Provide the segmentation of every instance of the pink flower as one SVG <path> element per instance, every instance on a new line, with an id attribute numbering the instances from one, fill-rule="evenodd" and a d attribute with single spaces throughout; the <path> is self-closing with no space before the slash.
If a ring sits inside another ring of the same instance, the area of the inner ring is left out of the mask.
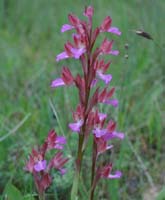
<path id="1" fill-rule="evenodd" d="M 110 74 L 104 74 L 100 71 L 97 71 L 97 73 L 98 77 L 104 81 L 106 85 L 109 84 L 112 79 L 112 75 Z"/>
<path id="2" fill-rule="evenodd" d="M 62 74 L 62 78 L 58 78 L 52 81 L 51 86 L 53 88 L 59 87 L 61 86 L 70 85 L 74 84 L 74 77 L 73 77 L 71 72 L 70 71 L 67 67 L 63 67 Z"/>
<path id="3" fill-rule="evenodd" d="M 100 172 L 100 176 L 101 178 L 116 179 L 121 178 L 122 174 L 120 171 L 116 171 L 115 174 L 111 174 L 112 167 L 112 163 L 111 163 L 109 164 L 108 164 L 105 166 L 101 168 L 99 174 Z"/>
<path id="4" fill-rule="evenodd" d="M 59 61 L 63 59 L 72 58 L 79 59 L 86 51 L 86 36 L 77 34 L 73 34 L 73 38 L 74 44 L 72 44 L 69 42 L 68 42 L 64 45 L 65 51 L 57 55 L 56 60 L 57 61 Z"/>
<path id="5" fill-rule="evenodd" d="M 112 96 L 115 90 L 115 88 L 113 88 L 109 91 L 107 91 L 106 87 L 99 95 L 98 99 L 100 103 L 102 103 L 114 106 L 115 107 L 119 106 L 118 105 L 118 100 L 116 99 L 111 99 Z"/>
<path id="6" fill-rule="evenodd" d="M 56 132 L 53 130 L 51 130 L 48 135 L 48 136 L 46 140 L 47 145 L 47 149 L 54 149 L 52 148 L 57 149 L 63 149 L 63 146 L 66 142 L 66 138 L 63 136 L 57 136 Z"/>
<path id="7" fill-rule="evenodd" d="M 73 118 L 75 122 L 73 123 L 69 123 L 69 127 L 72 131 L 76 132 L 80 132 L 80 130 L 84 122 L 83 120 L 83 116 L 84 112 L 83 113 L 84 110 L 82 106 L 80 105 L 78 105 L 75 112 L 73 114 Z"/>
<path id="8" fill-rule="evenodd" d="M 28 161 L 27 161 L 25 169 L 31 173 L 34 173 L 32 172 L 36 171 L 38 172 L 46 169 L 46 160 L 44 160 L 44 156 L 45 152 L 42 152 L 39 148 L 39 150 L 32 149 L 32 152 Z"/>
<path id="9" fill-rule="evenodd" d="M 61 174 L 65 173 L 65 169 L 64 171 L 63 167 L 68 160 L 68 158 L 63 158 L 63 156 L 62 152 L 58 152 L 53 158 L 50 162 L 49 167 L 48 165 L 49 170 L 50 168 L 54 168 L 60 171 L 61 172 L 63 173 Z"/>
<path id="10" fill-rule="evenodd" d="M 56 56 L 56 61 L 58 61 L 69 58 L 69 55 L 65 52 L 63 52 L 59 54 Z"/>
<path id="11" fill-rule="evenodd" d="M 66 32 L 66 31 L 74 29 L 74 26 L 68 24 L 64 24 L 61 29 L 61 32 Z"/>
<path id="12" fill-rule="evenodd" d="M 107 130 L 106 129 L 102 129 L 98 127 L 96 127 L 95 129 L 94 127 L 93 134 L 97 137 L 95 138 L 99 138 L 106 134 Z"/>
<path id="13" fill-rule="evenodd" d="M 112 41 L 110 41 L 106 39 L 105 38 L 100 47 L 100 55 L 105 54 L 110 54 L 115 55 L 115 56 L 119 54 L 119 51 L 117 50 L 112 50 L 113 43 L 113 39 Z"/>
<path id="14" fill-rule="evenodd" d="M 118 100 L 116 99 L 106 99 L 108 100 L 103 100 L 102 103 L 107 104 L 109 104 L 113 106 L 113 107 L 117 107 L 118 105 Z"/>
<path id="15" fill-rule="evenodd" d="M 54 80 L 53 80 L 51 84 L 51 87 L 54 88 L 62 86 L 66 85 L 65 84 L 65 83 L 62 78 L 58 78 Z"/>
<path id="16" fill-rule="evenodd" d="M 112 50 L 107 54 L 110 54 L 116 56 L 120 53 L 119 52 L 118 50 Z"/>
<path id="17" fill-rule="evenodd" d="M 31 174 L 33 172 L 35 163 L 34 159 L 32 155 L 30 155 L 30 157 L 28 161 L 26 163 L 25 170 L 29 171 Z"/>
<path id="18" fill-rule="evenodd" d="M 100 27 L 100 32 L 109 32 L 117 35 L 121 35 L 121 34 L 120 30 L 116 27 L 111 27 L 112 19 L 111 20 L 110 16 L 107 16 L 103 21 Z"/>
<path id="19" fill-rule="evenodd" d="M 110 28 L 112 21 L 112 20 L 110 16 L 107 16 L 103 21 L 100 27 L 100 32 L 107 32 Z"/>
<path id="20" fill-rule="evenodd" d="M 107 114 L 103 113 L 98 113 L 99 119 L 101 121 L 105 120 L 107 116 Z"/>
<path id="21" fill-rule="evenodd" d="M 103 153 L 108 150 L 114 147 L 112 146 L 114 145 L 108 145 L 106 140 L 102 137 L 99 138 L 95 137 L 95 141 L 97 146 L 96 150 L 97 148 L 97 156 L 102 153 Z"/>
<path id="22" fill-rule="evenodd" d="M 111 27 L 106 31 L 109 32 L 110 32 L 117 35 L 121 35 L 121 34 L 120 30 L 116 27 Z"/>
<path id="23" fill-rule="evenodd" d="M 38 161 L 34 166 L 35 171 L 38 172 L 42 171 L 46 169 L 46 160 L 40 160 L 42 161 Z"/>
<path id="24" fill-rule="evenodd" d="M 63 145 L 67 142 L 66 141 L 65 137 L 61 136 L 57 136 L 56 132 L 53 130 L 51 130 L 48 134 L 48 135 L 43 145 L 36 150 L 37 149 L 32 149 L 32 152 L 29 159 L 26 164 L 25 169 L 31 173 L 33 174 L 34 179 L 37 190 L 40 196 L 41 195 L 42 195 L 45 190 L 49 187 L 52 182 L 52 178 L 49 173 L 52 168 L 54 168 L 60 171 L 61 174 L 63 174 L 67 171 L 61 167 L 69 160 L 67 158 L 63 158 L 62 153 L 60 152 L 56 153 L 56 155 L 52 158 L 48 164 L 45 158 L 45 155 L 48 150 L 53 149 L 59 149 L 59 150 L 63 149 Z"/>
<path id="25" fill-rule="evenodd" d="M 91 18 L 93 16 L 94 10 L 92 6 L 88 6 L 87 8 L 86 6 L 84 13 L 83 12 L 84 16 L 88 16 L 86 17 Z"/>
<path id="26" fill-rule="evenodd" d="M 83 124 L 83 120 L 79 119 L 81 120 L 76 121 L 78 122 L 73 123 L 69 123 L 69 127 L 72 131 L 76 132 L 80 132 L 80 128 L 81 128 Z"/>

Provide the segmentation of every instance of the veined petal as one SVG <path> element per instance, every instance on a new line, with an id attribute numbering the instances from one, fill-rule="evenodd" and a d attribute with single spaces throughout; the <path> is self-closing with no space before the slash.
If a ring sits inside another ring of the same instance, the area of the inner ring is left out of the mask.
<path id="1" fill-rule="evenodd" d="M 61 29 L 61 32 L 64 32 L 74 29 L 74 26 L 68 24 L 64 24 Z"/>
<path id="2" fill-rule="evenodd" d="M 110 74 L 104 74 L 99 71 L 97 73 L 98 77 L 104 81 L 106 85 L 109 84 L 112 79 L 112 75 Z"/>
<path id="3" fill-rule="evenodd" d="M 58 87 L 66 85 L 65 84 L 62 78 L 58 78 L 54 80 L 53 80 L 51 84 L 52 89 L 53 88 Z"/>
<path id="4" fill-rule="evenodd" d="M 42 160 L 44 161 L 38 161 L 34 166 L 35 171 L 39 172 L 46 169 L 46 160 Z"/>
<path id="5" fill-rule="evenodd" d="M 120 171 L 116 171 L 115 174 L 108 174 L 110 175 L 106 178 L 115 179 L 121 178 L 122 174 Z"/>
<path id="6" fill-rule="evenodd" d="M 117 35 L 121 35 L 121 31 L 116 27 L 111 27 L 106 31 L 109 32 L 110 32 Z"/>
<path id="7" fill-rule="evenodd" d="M 69 58 L 69 57 L 65 51 L 61 53 L 56 56 L 56 61 L 58 61 Z"/>
<path id="8" fill-rule="evenodd" d="M 109 53 L 109 54 L 117 56 L 119 53 L 119 51 L 117 50 L 111 50 Z"/>
<path id="9" fill-rule="evenodd" d="M 70 129 L 75 132 L 80 132 L 80 129 L 83 124 L 83 120 L 79 120 L 78 122 L 74 123 L 70 123 L 69 126 Z"/>

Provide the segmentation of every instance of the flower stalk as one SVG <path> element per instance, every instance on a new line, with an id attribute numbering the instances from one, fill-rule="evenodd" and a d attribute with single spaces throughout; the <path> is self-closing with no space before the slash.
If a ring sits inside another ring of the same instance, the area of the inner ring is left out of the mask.
<path id="1" fill-rule="evenodd" d="M 124 134 L 116 131 L 116 122 L 108 119 L 108 115 L 99 112 L 99 104 L 101 103 L 106 105 L 110 105 L 114 107 L 118 107 L 118 100 L 113 98 L 112 98 L 115 91 L 115 88 L 108 89 L 110 83 L 112 79 L 112 74 L 106 74 L 111 62 L 106 63 L 102 57 L 104 55 L 118 55 L 119 51 L 113 49 L 114 41 L 106 38 L 103 40 L 99 47 L 95 47 L 96 41 L 99 35 L 105 32 L 111 33 L 119 36 L 121 33 L 117 27 L 111 27 L 112 21 L 109 15 L 104 19 L 100 26 L 93 29 L 92 18 L 93 18 L 94 10 L 92 6 L 86 7 L 83 14 L 88 20 L 81 20 L 76 16 L 72 14 L 68 15 L 69 24 L 63 24 L 61 31 L 62 32 L 73 30 L 77 33 L 72 34 L 73 44 L 69 41 L 65 43 L 63 52 L 57 55 L 56 62 L 65 59 L 72 58 L 80 61 L 82 73 L 75 76 L 66 66 L 63 68 L 61 77 L 52 81 L 51 86 L 53 89 L 62 86 L 73 86 L 77 88 L 79 96 L 78 103 L 76 109 L 73 113 L 73 123 L 69 123 L 69 128 L 74 132 L 78 133 L 79 140 L 78 141 L 77 158 L 75 159 L 76 163 L 76 167 L 75 176 L 71 193 L 71 200 L 74 200 L 78 198 L 78 191 L 84 153 L 87 147 L 89 137 L 93 137 L 91 172 L 91 187 L 89 190 L 90 195 L 90 200 L 94 200 L 94 193 L 97 184 L 101 178 L 105 178 L 112 179 L 121 177 L 121 172 L 117 171 L 115 174 L 111 174 L 112 167 L 112 163 L 103 164 L 98 162 L 97 159 L 100 155 L 113 147 L 113 145 L 109 145 L 110 141 L 115 138 L 124 139 Z M 99 80 L 103 81 L 105 85 L 103 88 L 98 84 Z"/>

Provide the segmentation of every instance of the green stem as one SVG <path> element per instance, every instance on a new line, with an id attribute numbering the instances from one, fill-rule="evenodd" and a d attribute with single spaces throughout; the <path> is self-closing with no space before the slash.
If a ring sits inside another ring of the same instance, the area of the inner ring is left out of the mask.
<path id="1" fill-rule="evenodd" d="M 75 200 L 79 198 L 77 196 L 78 192 L 78 189 L 80 177 L 81 168 L 83 156 L 83 153 L 82 148 L 84 139 L 84 135 L 80 134 L 79 137 L 78 150 L 76 164 L 76 170 L 74 179 L 71 193 L 71 200 Z"/>
<path id="2" fill-rule="evenodd" d="M 39 200 L 45 200 L 45 193 L 44 192 L 41 194 L 39 194 Z"/>
<path id="3" fill-rule="evenodd" d="M 88 116 L 88 112 L 87 114 L 89 100 L 90 94 L 90 89 L 88 77 L 90 72 L 90 56 L 91 54 L 90 49 L 87 53 L 87 66 L 88 64 L 87 70 L 87 74 L 84 70 L 85 89 L 85 94 L 84 117 L 84 122 L 79 135 L 78 151 L 77 155 L 76 166 L 76 170 L 74 179 L 71 194 L 71 200 L 75 200 L 78 199 L 78 190 L 80 177 L 82 162 L 84 153 L 84 149 L 83 144 L 84 146 L 84 140 L 86 136 L 85 134 L 86 132 L 86 123 Z M 91 34 L 90 32 L 89 41 L 91 41 Z"/>
<path id="4" fill-rule="evenodd" d="M 96 165 L 97 156 L 96 151 L 96 144 L 93 138 L 93 147 L 92 151 L 93 149 L 92 154 L 92 160 L 91 175 L 91 185 L 90 196 L 90 200 L 93 200 L 94 196 L 95 187 L 94 184 L 95 177 Z"/>

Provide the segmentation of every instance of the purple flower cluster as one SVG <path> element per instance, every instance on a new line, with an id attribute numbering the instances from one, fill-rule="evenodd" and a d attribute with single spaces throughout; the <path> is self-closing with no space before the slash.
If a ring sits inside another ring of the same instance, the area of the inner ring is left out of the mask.
<path id="1" fill-rule="evenodd" d="M 112 148 L 114 146 L 108 143 L 115 138 L 123 139 L 124 135 L 123 133 L 116 131 L 116 123 L 112 120 L 108 120 L 108 114 L 100 113 L 98 109 L 98 104 L 101 103 L 107 105 L 111 105 L 114 107 L 118 107 L 118 100 L 112 97 L 115 91 L 114 87 L 108 88 L 113 76 L 107 73 L 111 62 L 106 63 L 102 57 L 102 55 L 118 55 L 119 51 L 113 49 L 114 41 L 106 38 L 101 42 L 100 46 L 95 48 L 95 43 L 99 35 L 105 32 L 111 33 L 119 36 L 121 33 L 119 29 L 111 26 L 112 20 L 110 16 L 107 16 L 103 21 L 100 26 L 93 29 L 92 19 L 94 11 L 93 7 L 90 6 L 85 8 L 84 15 L 88 20 L 81 20 L 73 14 L 68 15 L 69 24 L 64 24 L 61 29 L 61 32 L 64 32 L 73 30 L 76 32 L 72 34 L 72 42 L 69 41 L 65 43 L 63 52 L 57 55 L 56 60 L 57 61 L 70 58 L 78 59 L 81 63 L 82 75 L 78 73 L 75 77 L 68 67 L 63 67 L 61 76 L 52 81 L 51 86 L 53 89 L 62 86 L 73 86 L 77 88 L 79 96 L 79 101 L 76 109 L 73 113 L 73 118 L 74 122 L 69 123 L 69 128 L 74 132 L 78 132 L 79 137 L 78 151 L 76 165 L 77 163 L 77 171 L 81 171 L 81 165 L 84 152 L 88 139 L 92 134 L 93 138 L 93 144 L 92 172 L 92 179 L 91 188 L 94 190 L 96 184 L 100 178 L 121 178 L 121 172 L 117 171 L 113 176 L 111 173 L 112 167 L 112 163 L 109 163 L 104 166 L 102 163 L 97 165 L 96 162 L 99 155 L 107 150 Z M 99 79 L 105 83 L 105 87 L 101 88 L 98 84 Z M 91 200 L 93 195 L 91 194 Z"/>
<path id="2" fill-rule="evenodd" d="M 63 168 L 64 164 L 69 160 L 66 158 L 64 158 L 62 152 L 59 151 L 62 150 L 64 145 L 66 142 L 66 141 L 65 137 L 61 136 L 57 136 L 56 132 L 53 130 L 51 130 L 48 134 L 48 135 L 43 145 L 37 149 L 32 148 L 32 152 L 26 164 L 25 169 L 31 173 L 33 174 L 34 180 L 37 190 L 40 195 L 42 195 L 45 190 L 49 187 L 52 182 L 52 178 L 50 174 L 51 169 L 54 169 L 59 170 L 62 175 L 66 172 L 65 168 Z M 58 151 L 48 163 L 46 159 L 46 153 L 52 149 L 54 149 L 58 150 Z"/>

